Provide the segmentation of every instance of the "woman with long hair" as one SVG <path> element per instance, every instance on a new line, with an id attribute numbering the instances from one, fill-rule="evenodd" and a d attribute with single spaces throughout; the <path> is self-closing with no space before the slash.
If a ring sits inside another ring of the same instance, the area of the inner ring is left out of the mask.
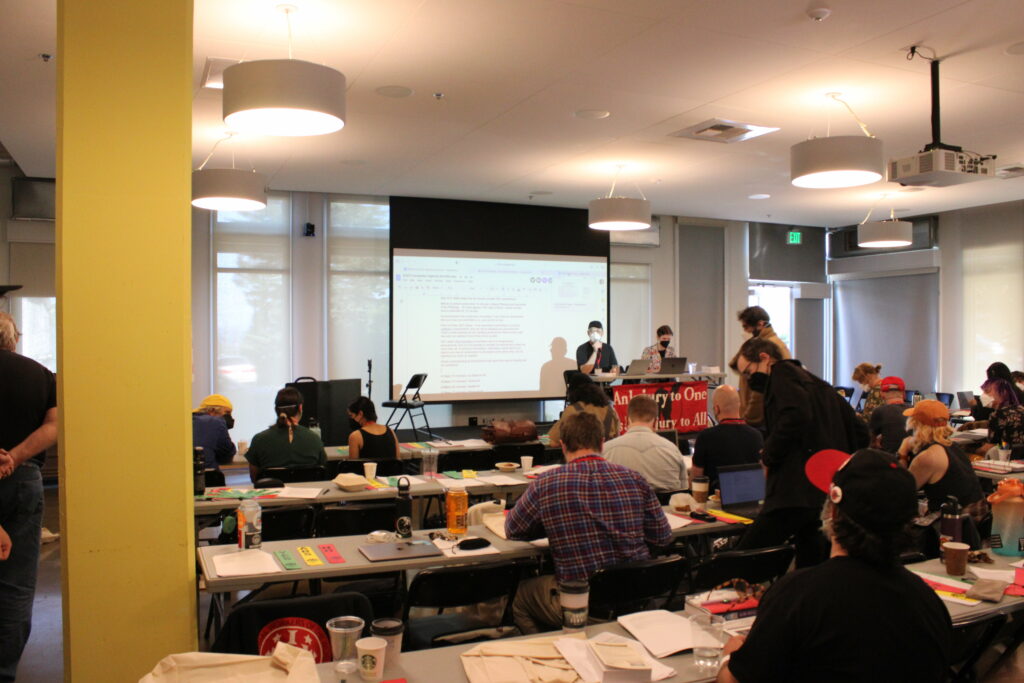
<path id="1" fill-rule="evenodd" d="M 245 456 L 250 464 L 250 477 L 254 483 L 259 477 L 261 470 L 272 467 L 290 467 L 320 465 L 325 465 L 326 457 L 321 439 L 318 435 L 300 424 L 303 400 L 302 394 L 294 388 L 287 387 L 279 391 L 275 397 L 274 408 L 276 419 L 275 423 L 252 438 L 250 446 Z"/>

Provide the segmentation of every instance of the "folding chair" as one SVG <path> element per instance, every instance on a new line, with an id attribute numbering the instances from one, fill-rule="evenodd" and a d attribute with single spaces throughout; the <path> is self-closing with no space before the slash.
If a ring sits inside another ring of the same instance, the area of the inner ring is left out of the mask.
<path id="1" fill-rule="evenodd" d="M 405 468 L 405 461 L 399 460 L 394 458 L 382 459 L 360 459 L 350 459 L 331 461 L 336 464 L 337 469 L 337 473 L 352 473 L 362 475 L 364 471 L 364 464 L 369 463 L 377 463 L 377 476 L 399 476 L 406 473 Z"/>
<path id="2" fill-rule="evenodd" d="M 1007 620 L 1007 616 L 1003 614 L 980 614 L 954 620 L 952 645 L 950 653 L 950 681 L 957 683 L 979 680 L 975 667 L 988 648 L 995 640 L 997 635 Z"/>
<path id="3" fill-rule="evenodd" d="M 425 432 L 429 438 L 434 436 L 430 429 L 424 406 L 425 402 L 420 399 L 420 389 L 423 385 L 427 377 L 426 373 L 413 375 L 397 401 L 385 401 L 381 403 L 382 408 L 393 408 L 392 412 L 388 418 L 386 425 L 397 432 L 400 425 L 408 414 L 415 439 L 419 441 L 419 432 L 415 420 L 417 409 L 425 425 Z M 402 411 L 397 422 L 391 422 L 398 411 Z M 408 391 L 414 390 L 413 396 L 408 397 Z"/>
<path id="4" fill-rule="evenodd" d="M 648 608 L 648 603 L 663 597 L 666 607 L 675 596 L 687 570 L 687 562 L 682 556 L 672 555 L 656 558 L 629 562 L 600 569 L 590 577 L 589 608 L 591 615 L 604 619 L 611 619 Z"/>
<path id="5" fill-rule="evenodd" d="M 835 385 L 834 389 L 844 397 L 848 402 L 848 403 L 852 401 L 854 391 L 854 387 L 850 387 Z"/>
<path id="6" fill-rule="evenodd" d="M 795 556 L 795 547 L 788 545 L 783 545 L 766 548 L 726 551 L 713 555 L 695 566 L 689 592 L 694 593 L 709 591 L 721 584 L 733 579 L 744 579 L 750 583 L 773 582 L 786 573 Z"/>

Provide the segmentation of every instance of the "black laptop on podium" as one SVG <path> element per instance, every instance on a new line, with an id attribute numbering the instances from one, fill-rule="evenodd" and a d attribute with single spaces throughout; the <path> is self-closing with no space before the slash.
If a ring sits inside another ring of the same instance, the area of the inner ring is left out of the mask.
<path id="1" fill-rule="evenodd" d="M 722 511 L 748 518 L 755 518 L 760 512 L 765 496 L 765 477 L 761 464 L 750 464 L 723 466 L 718 468 L 718 481 L 722 503 Z"/>
<path id="2" fill-rule="evenodd" d="M 673 374 L 680 375 L 688 373 L 687 361 L 687 357 L 673 357 L 662 359 L 661 368 L 657 374 Z"/>

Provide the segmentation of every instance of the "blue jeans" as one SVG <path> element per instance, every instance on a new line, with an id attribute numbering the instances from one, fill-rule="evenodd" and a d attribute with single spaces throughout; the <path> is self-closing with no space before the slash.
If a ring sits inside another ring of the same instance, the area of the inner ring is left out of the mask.
<path id="1" fill-rule="evenodd" d="M 12 546 L 9 558 L 0 562 L 0 682 L 14 682 L 18 662 L 30 634 L 33 602 L 38 568 L 43 507 L 42 477 L 37 464 L 30 462 L 19 466 L 11 476 L 0 480 L 0 524 L 11 538 Z"/>

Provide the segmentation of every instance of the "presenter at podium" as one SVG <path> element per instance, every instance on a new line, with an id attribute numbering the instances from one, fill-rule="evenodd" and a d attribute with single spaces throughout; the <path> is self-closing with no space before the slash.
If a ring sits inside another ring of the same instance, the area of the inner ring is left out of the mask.
<path id="1" fill-rule="evenodd" d="M 588 332 L 589 341 L 582 344 L 576 349 L 576 360 L 579 371 L 585 374 L 606 373 L 617 375 L 619 371 L 619 366 L 613 348 L 608 344 L 603 342 L 604 332 L 602 323 L 596 320 L 589 323 Z"/>

